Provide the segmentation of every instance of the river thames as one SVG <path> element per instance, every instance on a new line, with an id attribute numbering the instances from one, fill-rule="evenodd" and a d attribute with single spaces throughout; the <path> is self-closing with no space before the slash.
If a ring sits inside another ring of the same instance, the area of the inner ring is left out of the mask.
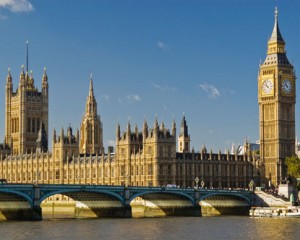
<path id="1" fill-rule="evenodd" d="M 0 240 L 37 240 L 70 239 L 74 240 L 79 239 L 134 239 L 138 240 L 143 239 L 238 239 L 270 239 L 274 240 L 281 239 L 299 239 L 300 235 L 300 218 L 257 218 L 229 216 L 222 216 L 218 217 L 180 217 L 125 219 L 69 219 L 47 220 L 34 222 L 26 221 L 12 221 L 0 222 Z"/>

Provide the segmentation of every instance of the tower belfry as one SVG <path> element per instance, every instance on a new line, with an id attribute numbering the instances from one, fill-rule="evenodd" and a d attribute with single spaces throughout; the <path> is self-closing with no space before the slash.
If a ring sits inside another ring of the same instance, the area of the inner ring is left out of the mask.
<path id="1" fill-rule="evenodd" d="M 278 21 L 278 10 L 276 7 L 275 12 L 275 20 L 273 30 L 271 36 L 268 41 L 268 47 L 266 59 L 259 67 L 258 84 L 259 121 L 260 131 L 260 157 L 264 165 L 263 177 L 265 182 L 270 182 L 274 185 L 280 184 L 281 180 L 287 176 L 286 167 L 284 163 L 285 158 L 295 154 L 294 144 L 295 140 L 295 126 L 296 80 L 294 69 L 286 56 L 285 43 L 280 31 Z"/>

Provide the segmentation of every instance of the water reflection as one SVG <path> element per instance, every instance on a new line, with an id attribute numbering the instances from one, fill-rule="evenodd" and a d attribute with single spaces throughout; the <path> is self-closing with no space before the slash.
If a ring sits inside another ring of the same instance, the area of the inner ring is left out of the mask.
<path id="1" fill-rule="evenodd" d="M 0 222 L 0 228 L 1 240 L 12 239 L 18 240 L 23 239 L 38 240 L 42 239 L 46 240 L 61 239 L 137 239 L 208 239 L 253 239 L 257 240 L 262 239 L 288 239 L 290 240 L 299 239 L 300 233 L 300 218 L 289 219 L 285 218 L 258 218 L 221 216 L 219 217 L 183 217 L 155 218 L 129 219 L 76 219 L 56 220 L 36 222 L 16 222 L 10 221 L 4 222 Z"/>

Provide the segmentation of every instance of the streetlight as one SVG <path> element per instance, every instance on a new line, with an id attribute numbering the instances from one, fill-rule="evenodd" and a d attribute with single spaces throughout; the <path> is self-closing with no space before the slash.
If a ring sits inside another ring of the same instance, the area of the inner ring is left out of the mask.
<path id="1" fill-rule="evenodd" d="M 79 182 L 80 180 L 80 176 L 78 175 L 76 175 L 76 183 L 77 181 L 79 185 L 81 183 Z"/>
<path id="2" fill-rule="evenodd" d="M 129 174 L 127 174 L 125 178 L 125 187 L 128 187 L 129 183 Z"/>
<path id="3" fill-rule="evenodd" d="M 35 173 L 36 180 L 34 181 L 36 185 L 37 183 L 38 185 L 38 179 L 40 175 L 40 172 L 37 170 Z"/>
<path id="4" fill-rule="evenodd" d="M 202 189 L 204 189 L 205 183 L 202 179 L 201 184 Z"/>
<path id="5" fill-rule="evenodd" d="M 254 195 L 255 183 L 252 178 L 251 180 L 248 186 L 249 186 L 249 190 L 251 191 L 252 195 L 252 207 L 254 203 Z"/>
<path id="6" fill-rule="evenodd" d="M 195 186 L 197 190 L 199 188 L 198 184 L 200 179 L 199 179 L 198 175 L 195 179 Z"/>

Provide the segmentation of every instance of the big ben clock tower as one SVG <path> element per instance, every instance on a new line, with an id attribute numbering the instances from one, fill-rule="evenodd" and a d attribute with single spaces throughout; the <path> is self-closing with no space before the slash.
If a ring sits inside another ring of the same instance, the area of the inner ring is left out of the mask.
<path id="1" fill-rule="evenodd" d="M 266 59 L 260 66 L 258 78 L 258 92 L 259 114 L 260 138 L 260 157 L 264 165 L 262 176 L 265 183 L 269 182 L 273 185 L 277 185 L 281 183 L 281 179 L 285 178 L 287 175 L 284 159 L 295 154 L 295 127 L 296 79 L 294 69 L 286 56 L 285 43 L 278 26 L 278 11 L 276 7 L 275 12 L 275 21 L 273 31 L 268 43 L 268 47 Z"/>

